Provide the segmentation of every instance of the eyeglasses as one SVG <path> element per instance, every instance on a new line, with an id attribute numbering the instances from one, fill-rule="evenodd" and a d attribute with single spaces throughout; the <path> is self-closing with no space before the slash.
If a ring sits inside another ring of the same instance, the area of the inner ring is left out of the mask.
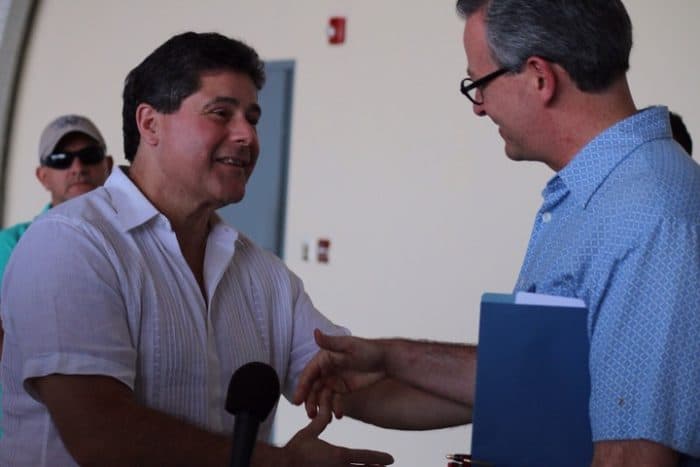
<path id="1" fill-rule="evenodd" d="M 71 152 L 65 151 L 48 155 L 42 161 L 42 165 L 52 168 L 62 170 L 70 167 L 76 157 L 85 165 L 94 165 L 100 163 L 106 157 L 105 149 L 99 146 L 90 146 L 77 151 Z"/>
<path id="2" fill-rule="evenodd" d="M 511 70 L 507 68 L 501 68 L 475 81 L 468 77 L 462 80 L 460 86 L 460 92 L 464 95 L 475 105 L 482 105 L 484 102 L 481 97 L 477 98 L 477 91 L 480 93 L 491 81 Z"/>

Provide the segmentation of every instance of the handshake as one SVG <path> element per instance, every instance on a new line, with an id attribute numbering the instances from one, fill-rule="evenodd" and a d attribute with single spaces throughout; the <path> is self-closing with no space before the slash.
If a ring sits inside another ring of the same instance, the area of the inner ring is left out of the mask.
<path id="1" fill-rule="evenodd" d="M 313 336 L 321 349 L 302 371 L 292 402 L 297 405 L 304 404 L 311 423 L 291 440 L 290 444 L 303 442 L 311 437 L 316 438 L 331 421 L 333 416 L 339 419 L 346 415 L 362 421 L 386 428 L 417 430 L 441 428 L 468 423 L 471 419 L 475 373 L 476 350 L 474 346 L 399 339 L 366 339 L 350 336 L 329 336 L 316 329 Z M 393 463 L 391 456 L 380 452 L 333 447 L 350 463 L 364 465 L 387 465 Z"/>

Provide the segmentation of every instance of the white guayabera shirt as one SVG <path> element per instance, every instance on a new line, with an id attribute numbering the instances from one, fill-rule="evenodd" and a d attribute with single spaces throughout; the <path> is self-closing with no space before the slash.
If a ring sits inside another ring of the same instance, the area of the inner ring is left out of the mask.
<path id="1" fill-rule="evenodd" d="M 206 303 L 167 220 L 141 193 L 121 170 L 115 170 L 102 188 L 62 204 L 37 219 L 22 238 L 8 266 L 2 294 L 2 321 L 6 331 L 2 368 L 4 435 L 0 442 L 0 465 L 74 465 L 45 409 L 27 389 L 26 379 L 55 373 L 79 375 L 108 375 L 131 387 L 140 403 L 217 433 L 231 432 L 234 420 L 224 409 L 227 385 L 232 372 L 249 361 L 267 362 L 277 371 L 285 396 L 290 397 L 302 369 L 317 350 L 311 331 L 317 327 L 335 335 L 348 331 L 331 323 L 315 309 L 300 280 L 279 260 L 218 219 L 207 240 L 204 276 L 207 299 Z M 268 437 L 273 416 L 260 429 L 260 438 Z"/>

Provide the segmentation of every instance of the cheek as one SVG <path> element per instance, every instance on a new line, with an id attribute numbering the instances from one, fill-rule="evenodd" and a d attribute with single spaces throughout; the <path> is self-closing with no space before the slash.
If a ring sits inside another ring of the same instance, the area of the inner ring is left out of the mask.
<path id="1" fill-rule="evenodd" d="M 100 164 L 89 168 L 89 177 L 93 180 L 99 183 L 103 183 L 106 179 L 108 175 L 107 171 L 107 167 Z"/>
<path id="2" fill-rule="evenodd" d="M 69 177 L 68 176 L 69 169 L 65 170 L 63 170 L 59 172 L 54 172 L 56 173 L 52 174 L 51 181 L 54 185 L 59 185 L 68 183 L 67 182 Z"/>
<path id="3" fill-rule="evenodd" d="M 64 189 L 68 186 L 68 182 L 67 169 L 66 171 L 58 172 L 50 174 L 46 179 L 48 188 L 55 191 L 59 191 Z"/>
<path id="4" fill-rule="evenodd" d="M 163 140 L 169 148 L 169 152 L 182 153 L 187 154 L 196 153 L 206 143 L 208 130 L 195 122 L 187 121 L 177 121 L 172 123 L 167 129 L 165 134 Z"/>

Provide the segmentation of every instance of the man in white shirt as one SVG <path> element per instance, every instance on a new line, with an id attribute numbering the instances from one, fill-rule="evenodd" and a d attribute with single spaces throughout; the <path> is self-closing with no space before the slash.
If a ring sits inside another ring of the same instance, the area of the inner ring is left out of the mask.
<path id="1" fill-rule="evenodd" d="M 0 465 L 225 465 L 228 461 L 233 418 L 224 411 L 227 380 L 236 369 L 250 361 L 265 361 L 277 371 L 285 395 L 290 398 L 300 372 L 317 350 L 311 334 L 315 326 L 337 335 L 346 332 L 323 317 L 313 306 L 300 281 L 282 262 L 221 221 L 214 210 L 241 200 L 260 151 L 255 126 L 261 114 L 256 95 L 264 80 L 262 64 L 254 50 L 242 43 L 217 34 L 187 33 L 172 37 L 127 75 L 123 97 L 124 148 L 131 167 L 115 170 L 103 187 L 52 210 L 32 224 L 10 261 L 2 294 L 2 319 L 6 332 L 1 379 L 5 392 L 5 436 L 0 442 Z M 253 453 L 253 466 L 387 464 L 393 462 L 388 454 L 334 447 L 317 438 L 331 417 L 325 412 L 280 449 L 259 440 Z M 271 416 L 261 430 L 261 440 L 270 432 Z"/>

